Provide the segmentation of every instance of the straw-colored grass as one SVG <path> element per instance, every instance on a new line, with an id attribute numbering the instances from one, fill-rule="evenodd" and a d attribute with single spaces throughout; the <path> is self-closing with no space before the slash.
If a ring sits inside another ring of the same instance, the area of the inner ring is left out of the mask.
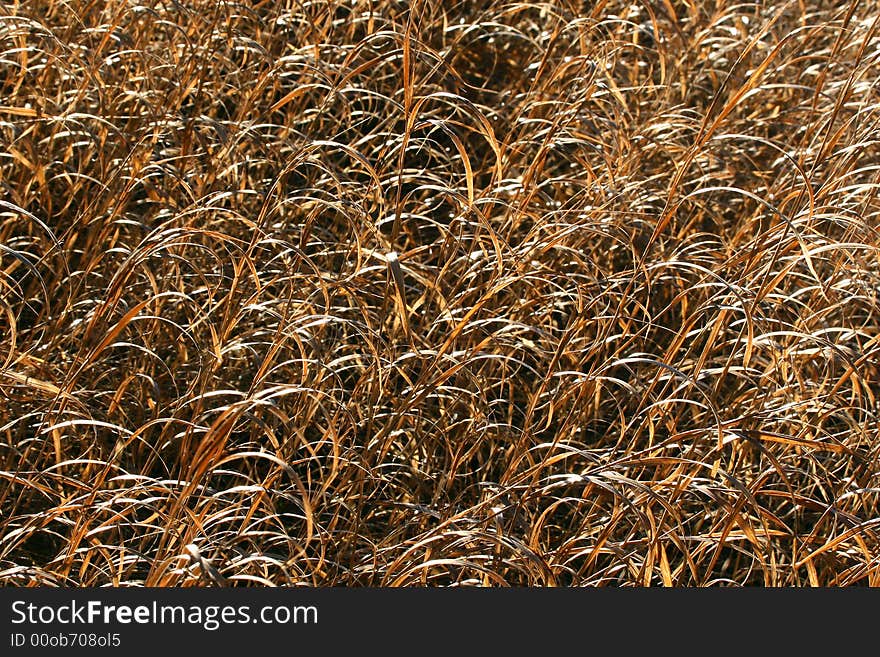
<path id="1" fill-rule="evenodd" d="M 861 1 L 553 2 L 114 0 L 5 1 L 0 8 L 0 585 L 332 585 L 336 586 L 880 585 L 880 367 L 880 9 Z"/>

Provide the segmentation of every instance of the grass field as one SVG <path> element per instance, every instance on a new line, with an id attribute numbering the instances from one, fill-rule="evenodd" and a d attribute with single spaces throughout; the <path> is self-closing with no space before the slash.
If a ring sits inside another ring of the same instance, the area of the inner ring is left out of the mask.
<path id="1" fill-rule="evenodd" d="M 43 0 L 0 4 L 0 585 L 314 586 L 812 586 L 880 585 L 880 198 L 880 8 L 869 2 L 680 0 L 570 2 L 414 1 Z"/>

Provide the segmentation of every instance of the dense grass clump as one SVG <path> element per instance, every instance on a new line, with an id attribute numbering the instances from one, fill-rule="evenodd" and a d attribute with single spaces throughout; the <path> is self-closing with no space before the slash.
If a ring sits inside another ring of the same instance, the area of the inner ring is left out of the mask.
<path id="1" fill-rule="evenodd" d="M 880 198 L 880 9 L 858 1 L 550 2 L 118 0 L 19 1 L 0 6 L 0 585 L 201 585 L 880 585 Z"/>

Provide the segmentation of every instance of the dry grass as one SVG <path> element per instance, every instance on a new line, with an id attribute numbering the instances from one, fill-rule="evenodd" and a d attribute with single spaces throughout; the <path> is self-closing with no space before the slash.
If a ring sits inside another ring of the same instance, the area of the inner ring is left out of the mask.
<path id="1" fill-rule="evenodd" d="M 0 585 L 542 585 L 880 585 L 880 371 L 880 140 L 880 13 L 872 2 L 562 2 L 334 0 L 236 3 L 218 0 L 4 1 L 0 25 Z"/>

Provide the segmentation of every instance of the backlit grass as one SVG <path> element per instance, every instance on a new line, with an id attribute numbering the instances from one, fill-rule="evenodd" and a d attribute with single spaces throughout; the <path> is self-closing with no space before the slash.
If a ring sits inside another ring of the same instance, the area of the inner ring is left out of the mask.
<path id="1" fill-rule="evenodd" d="M 48 0 L 0 4 L 0 585 L 80 586 L 841 585 L 880 585 L 880 367 L 880 37 L 880 9 L 868 2 L 501 2 L 392 1 Z"/>

